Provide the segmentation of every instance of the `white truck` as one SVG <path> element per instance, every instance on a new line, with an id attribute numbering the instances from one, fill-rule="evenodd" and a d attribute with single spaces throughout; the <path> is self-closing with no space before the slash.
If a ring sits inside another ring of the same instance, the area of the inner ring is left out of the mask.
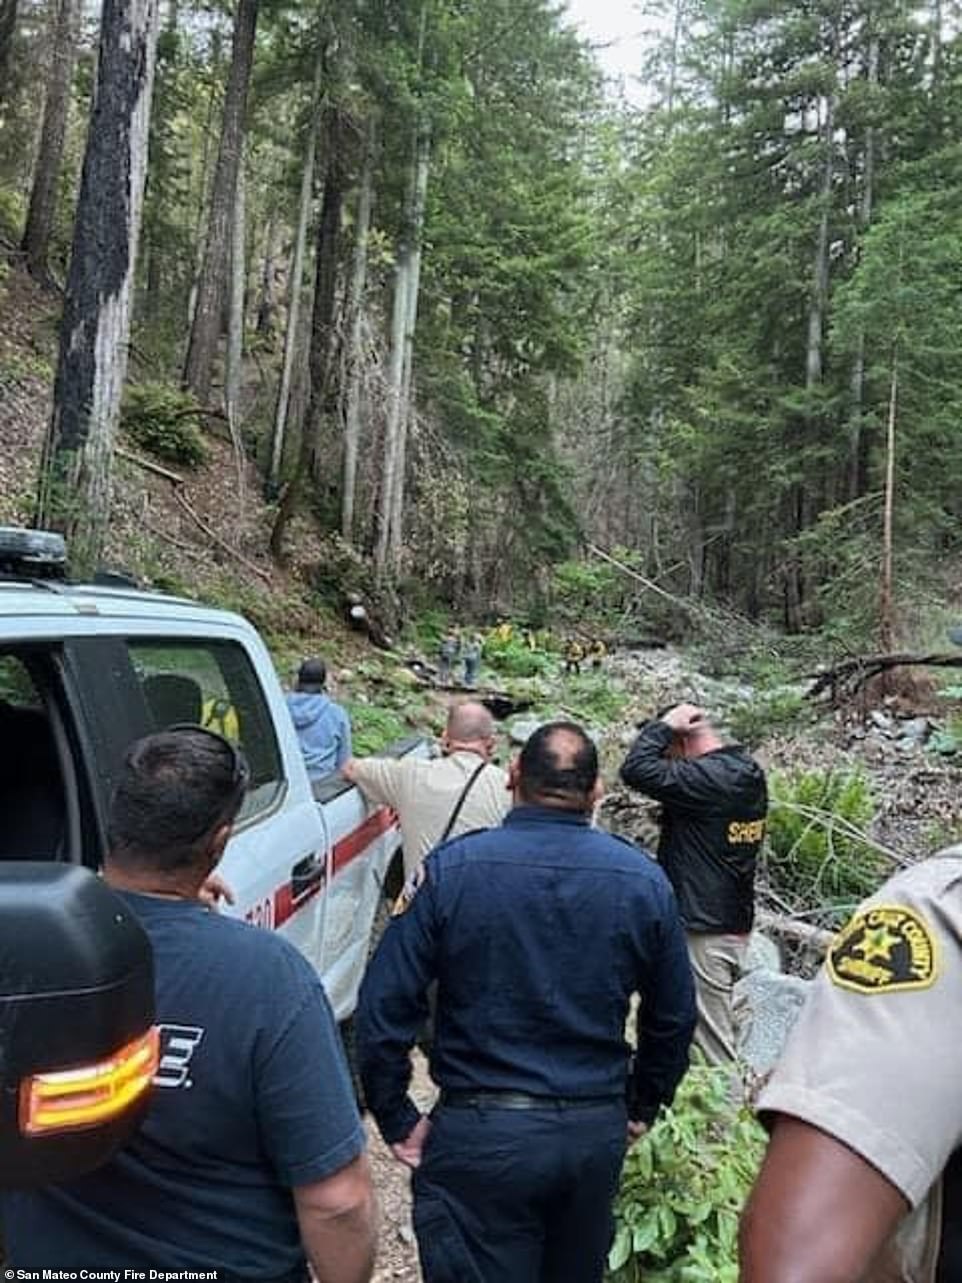
<path id="1" fill-rule="evenodd" d="M 335 775 L 311 786 L 274 664 L 255 629 L 239 616 L 190 601 L 120 586 L 70 584 L 63 579 L 64 547 L 59 536 L 0 527 L 0 860 L 56 859 L 98 868 L 105 850 L 105 820 L 112 787 L 125 749 L 136 737 L 182 722 L 210 723 L 226 730 L 243 748 L 251 767 L 251 784 L 219 871 L 232 890 L 237 903 L 226 911 L 288 936 L 317 968 L 341 1023 L 353 1014 L 379 905 L 401 885 L 400 838 L 396 817 L 389 809 L 368 807 L 358 790 Z M 413 739 L 393 751 L 425 753 L 424 741 Z"/>

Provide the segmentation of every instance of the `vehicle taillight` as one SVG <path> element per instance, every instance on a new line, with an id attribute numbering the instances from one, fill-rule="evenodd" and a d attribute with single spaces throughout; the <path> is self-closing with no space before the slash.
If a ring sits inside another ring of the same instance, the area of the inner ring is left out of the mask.
<path id="1" fill-rule="evenodd" d="M 106 1060 L 69 1070 L 36 1074 L 20 1083 L 19 1118 L 21 1132 L 26 1135 L 50 1134 L 94 1125 L 114 1119 L 138 1099 L 149 1087 L 159 1062 L 159 1038 L 158 1029 L 154 1027 Z"/>

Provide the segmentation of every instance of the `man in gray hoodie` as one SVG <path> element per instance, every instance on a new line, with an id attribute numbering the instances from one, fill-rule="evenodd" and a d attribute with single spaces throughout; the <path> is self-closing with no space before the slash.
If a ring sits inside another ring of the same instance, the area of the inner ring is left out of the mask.
<path id="1" fill-rule="evenodd" d="M 352 755 L 350 722 L 346 711 L 326 694 L 326 665 L 320 657 L 304 660 L 299 669 L 295 691 L 286 697 L 309 776 L 313 782 L 341 767 Z"/>

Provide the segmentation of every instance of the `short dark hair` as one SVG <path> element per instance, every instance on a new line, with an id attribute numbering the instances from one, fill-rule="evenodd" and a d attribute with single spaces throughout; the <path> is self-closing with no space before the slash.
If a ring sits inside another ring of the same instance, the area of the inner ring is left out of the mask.
<path id="1" fill-rule="evenodd" d="M 217 828 L 236 819 L 249 779 L 249 770 L 241 752 L 223 736 L 203 728 L 185 726 L 151 735 L 132 743 L 125 756 L 121 773 L 113 794 L 108 822 L 108 838 L 111 860 L 170 872 L 192 866 L 204 856 L 208 840 Z"/>
<path id="2" fill-rule="evenodd" d="M 537 798 L 553 799 L 561 803 L 587 806 L 599 774 L 598 756 L 595 744 L 580 726 L 570 721 L 556 721 L 541 726 L 528 738 L 521 752 L 519 762 L 520 768 L 519 789 L 523 798 L 530 800 Z"/>
<path id="3" fill-rule="evenodd" d="M 323 659 L 317 657 L 304 660 L 300 666 L 297 678 L 297 689 L 303 691 L 322 691 L 326 688 L 327 670 L 326 665 Z"/>

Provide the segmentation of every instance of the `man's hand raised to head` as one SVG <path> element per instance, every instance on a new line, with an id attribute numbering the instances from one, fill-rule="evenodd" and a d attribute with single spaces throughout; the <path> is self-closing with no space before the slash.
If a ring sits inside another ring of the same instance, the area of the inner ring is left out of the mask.
<path id="1" fill-rule="evenodd" d="M 707 716 L 704 710 L 699 707 L 689 703 L 681 703 L 668 711 L 662 719 L 675 735 L 684 736 L 689 734 L 703 726 L 707 721 Z"/>

